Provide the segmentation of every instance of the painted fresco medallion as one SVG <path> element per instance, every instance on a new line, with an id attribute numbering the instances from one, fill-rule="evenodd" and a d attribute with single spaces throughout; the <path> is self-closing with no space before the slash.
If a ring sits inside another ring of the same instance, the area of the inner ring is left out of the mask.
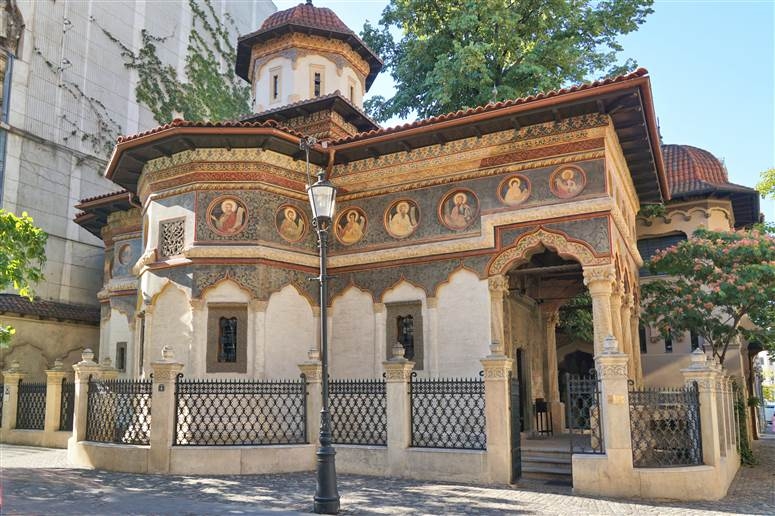
<path id="1" fill-rule="evenodd" d="M 559 198 L 564 199 L 572 198 L 578 195 L 584 190 L 587 181 L 585 173 L 580 167 L 572 165 L 563 165 L 555 170 L 550 177 L 550 188 L 553 194 Z"/>
<path id="2" fill-rule="evenodd" d="M 308 227 L 308 223 L 305 215 L 301 209 L 291 205 L 286 204 L 279 207 L 275 215 L 275 222 L 277 230 L 281 237 L 285 240 L 292 243 L 300 241 L 305 236 Z"/>
<path id="3" fill-rule="evenodd" d="M 125 266 L 129 264 L 132 257 L 132 250 L 130 244 L 124 244 L 119 247 L 118 253 L 118 261 L 120 265 Z"/>
<path id="4" fill-rule="evenodd" d="M 391 204 L 385 213 L 384 220 L 384 225 L 388 233 L 395 238 L 401 239 L 409 236 L 416 230 L 419 225 L 419 208 L 416 202 L 410 199 L 401 199 Z"/>
<path id="5" fill-rule="evenodd" d="M 338 241 L 345 245 L 351 245 L 360 241 L 364 236 L 366 229 L 367 219 L 365 213 L 359 208 L 350 207 L 344 210 L 338 217 L 335 224 L 335 234 Z"/>
<path id="6" fill-rule="evenodd" d="M 466 229 L 474 223 L 479 213 L 479 200 L 471 190 L 458 188 L 448 192 L 443 198 L 439 206 L 438 213 L 440 221 L 449 229 L 458 230 Z"/>
<path id="7" fill-rule="evenodd" d="M 503 203 L 510 206 L 516 206 L 521 204 L 529 198 L 531 193 L 531 187 L 529 179 L 525 176 L 521 174 L 515 174 L 507 177 L 498 185 L 498 196 Z"/>
<path id="8" fill-rule="evenodd" d="M 247 210 L 244 203 L 238 198 L 233 196 L 223 196 L 215 199 L 211 202 L 207 210 L 207 224 L 217 234 L 223 236 L 232 236 L 238 234 L 245 228 L 247 220 Z"/>

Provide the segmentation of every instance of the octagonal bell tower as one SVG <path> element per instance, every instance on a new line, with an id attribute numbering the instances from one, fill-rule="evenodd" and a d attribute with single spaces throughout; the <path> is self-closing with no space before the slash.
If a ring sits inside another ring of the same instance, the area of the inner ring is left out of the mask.
<path id="1" fill-rule="evenodd" d="M 362 111 L 364 97 L 383 64 L 379 57 L 329 9 L 317 7 L 308 2 L 274 14 L 266 19 L 259 30 L 238 39 L 236 73 L 252 85 L 254 117 L 250 120 L 274 119 L 300 131 L 320 137 L 335 138 L 378 127 Z"/>

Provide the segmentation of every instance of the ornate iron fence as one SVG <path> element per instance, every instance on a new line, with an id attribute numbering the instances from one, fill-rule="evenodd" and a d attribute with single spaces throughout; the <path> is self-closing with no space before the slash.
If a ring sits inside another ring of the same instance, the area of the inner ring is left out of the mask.
<path id="1" fill-rule="evenodd" d="M 150 438 L 152 394 L 152 382 L 148 380 L 94 380 L 90 378 L 88 383 L 86 440 L 99 442 L 148 445 Z"/>
<path id="2" fill-rule="evenodd" d="M 600 414 L 600 392 L 599 381 L 595 370 L 591 369 L 587 375 L 566 375 L 567 383 L 567 420 L 570 436 L 570 443 L 571 453 L 596 454 L 604 453 L 603 435 Z"/>
<path id="3" fill-rule="evenodd" d="M 0 384 L 0 388 L 2 388 L 2 390 L 0 393 L 0 426 L 2 426 L 3 401 L 5 397 L 5 386 L 4 384 Z"/>
<path id="4" fill-rule="evenodd" d="M 387 446 L 386 383 L 384 379 L 375 379 L 331 380 L 329 384 L 331 421 L 332 427 L 332 442 L 338 444 L 375 445 Z"/>
<path id="5" fill-rule="evenodd" d="M 633 466 L 638 467 L 666 467 L 702 464 L 702 456 L 698 389 L 695 382 L 694 385 L 675 389 L 658 389 L 630 390 L 629 397 L 633 458 Z"/>
<path id="6" fill-rule="evenodd" d="M 307 443 L 306 422 L 306 405 L 307 387 L 306 378 L 302 375 L 300 380 L 259 381 L 251 380 L 183 380 L 180 374 L 176 382 L 175 397 L 176 408 L 175 417 L 174 444 L 180 446 L 220 446 L 243 445 L 298 444 Z"/>
<path id="7" fill-rule="evenodd" d="M 29 382 L 24 382 L 20 380 L 18 386 L 18 403 L 16 429 L 40 430 L 44 430 L 46 403 L 46 382 L 37 383 Z"/>
<path id="8" fill-rule="evenodd" d="M 75 396 L 75 383 L 64 378 L 62 381 L 59 431 L 72 431 L 73 427 L 73 420 Z"/>
<path id="9" fill-rule="evenodd" d="M 412 373 L 409 386 L 411 413 L 411 447 L 469 449 L 486 450 L 485 405 L 483 371 L 478 378 L 446 379 L 418 379 L 416 373 Z"/>

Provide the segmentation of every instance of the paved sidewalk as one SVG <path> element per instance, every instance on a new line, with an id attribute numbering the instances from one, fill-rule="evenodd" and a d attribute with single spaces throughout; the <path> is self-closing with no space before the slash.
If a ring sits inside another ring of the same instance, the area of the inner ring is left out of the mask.
<path id="1" fill-rule="evenodd" d="M 213 477 L 138 475 L 73 468 L 68 466 L 64 450 L 59 450 L 3 445 L 0 449 L 0 460 L 4 515 L 69 514 L 107 515 L 128 514 L 179 515 L 232 514 L 302 514 L 309 512 L 314 488 L 314 473 Z M 343 514 L 471 514 L 475 515 L 518 514 L 655 514 L 664 515 L 735 514 L 775 515 L 775 438 L 771 437 L 753 444 L 761 463 L 754 468 L 742 468 L 725 499 L 718 502 L 691 503 L 627 501 L 572 496 L 570 488 L 530 480 L 508 488 L 347 475 L 338 477 Z"/>

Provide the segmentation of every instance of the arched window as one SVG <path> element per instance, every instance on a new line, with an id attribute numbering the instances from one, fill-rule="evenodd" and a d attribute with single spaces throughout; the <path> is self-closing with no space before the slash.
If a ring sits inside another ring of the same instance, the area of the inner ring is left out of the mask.
<path id="1" fill-rule="evenodd" d="M 401 316 L 396 317 L 398 342 L 400 342 L 404 348 L 404 357 L 409 360 L 413 360 L 415 355 L 414 350 L 414 321 L 411 315 Z"/>
<path id="2" fill-rule="evenodd" d="M 218 362 L 237 362 L 237 317 L 227 318 L 222 316 L 219 321 L 219 333 Z"/>

